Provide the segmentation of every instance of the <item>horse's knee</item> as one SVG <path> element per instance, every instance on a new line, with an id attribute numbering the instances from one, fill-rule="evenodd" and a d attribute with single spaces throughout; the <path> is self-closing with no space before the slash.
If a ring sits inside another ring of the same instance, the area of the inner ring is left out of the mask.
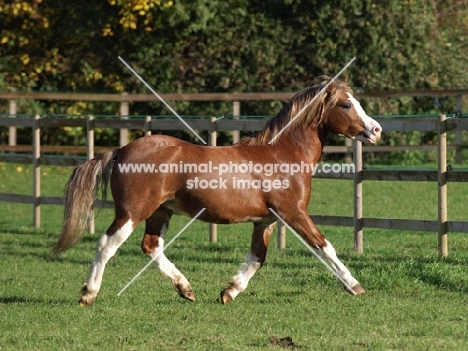
<path id="1" fill-rule="evenodd" d="M 260 263 L 260 268 L 263 264 L 265 260 L 268 248 L 270 241 L 271 235 L 274 229 L 276 223 L 273 223 L 266 226 L 266 228 L 264 224 L 254 224 L 254 231 L 252 236 L 251 249 L 251 253 L 256 256 L 257 261 Z"/>
<path id="2" fill-rule="evenodd" d="M 142 241 L 141 246 L 142 251 L 147 255 L 150 255 L 154 253 L 159 245 L 159 237 L 160 236 L 156 235 L 145 234 Z"/>
<path id="3" fill-rule="evenodd" d="M 133 231 L 134 227 L 139 223 L 135 223 L 130 219 L 115 219 L 111 225 L 108 229 L 105 234 L 103 234 L 98 242 L 98 251 L 102 251 L 103 249 L 107 249 L 111 251 L 116 250 L 126 241 Z"/>

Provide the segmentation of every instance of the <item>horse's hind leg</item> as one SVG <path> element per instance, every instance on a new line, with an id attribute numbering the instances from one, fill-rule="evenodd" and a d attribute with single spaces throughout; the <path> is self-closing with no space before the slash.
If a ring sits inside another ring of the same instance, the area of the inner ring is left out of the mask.
<path id="1" fill-rule="evenodd" d="M 153 259 L 162 273 L 170 279 L 177 293 L 182 297 L 193 302 L 195 298 L 189 282 L 186 278 L 164 254 L 164 238 L 167 231 L 172 214 L 172 211 L 160 207 L 153 215 L 146 220 L 145 234 L 141 245 L 143 252 Z"/>
<path id="2" fill-rule="evenodd" d="M 103 273 L 106 265 L 110 258 L 112 258 L 117 250 L 128 238 L 138 223 L 134 223 L 130 218 L 124 218 L 120 219 L 116 218 L 98 242 L 96 255 L 91 267 L 90 274 L 86 282 L 81 291 L 82 295 L 79 302 L 80 306 L 91 305 L 93 304 L 101 285 Z"/>
<path id="3" fill-rule="evenodd" d="M 221 293 L 221 302 L 225 304 L 234 300 L 237 295 L 245 290 L 249 281 L 257 271 L 263 264 L 265 260 L 268 247 L 273 230 L 275 226 L 275 223 L 254 223 L 254 230 L 252 236 L 251 248 L 249 253 L 247 256 L 247 260 L 242 266 L 237 275 L 233 277 L 232 281 Z"/>

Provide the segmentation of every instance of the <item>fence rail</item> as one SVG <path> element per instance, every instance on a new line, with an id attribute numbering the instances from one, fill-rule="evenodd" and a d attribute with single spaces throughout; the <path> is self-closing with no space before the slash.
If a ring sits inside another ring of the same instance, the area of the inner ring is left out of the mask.
<path id="1" fill-rule="evenodd" d="M 83 93 L 51 92 L 32 92 L 4 91 L 0 93 L 0 100 L 13 100 L 22 99 L 37 100 L 60 101 L 86 101 L 109 102 L 143 102 L 160 101 L 154 94 L 104 93 Z M 159 94 L 166 101 L 253 101 L 290 100 L 296 92 L 251 92 L 245 93 L 227 92 L 225 93 L 171 93 L 167 94 L 163 93 Z M 410 97 L 420 97 L 459 96 L 468 95 L 468 89 L 436 89 L 393 91 L 355 92 L 355 96 L 361 98 L 387 98 Z"/>
<path id="2" fill-rule="evenodd" d="M 73 101 L 88 102 L 92 101 L 120 103 L 120 114 L 125 121 L 130 114 L 130 103 L 137 102 L 143 102 L 160 101 L 154 94 L 130 94 L 125 92 L 109 94 L 101 93 L 75 93 L 53 92 L 21 92 L 14 90 L 6 92 L 0 92 L 0 100 L 8 100 L 10 118 L 14 117 L 18 112 L 17 99 L 52 101 Z M 268 92 L 246 93 L 191 93 L 159 94 L 167 101 L 189 101 L 210 102 L 221 101 L 233 103 L 233 116 L 241 116 L 241 101 L 276 101 L 280 100 L 288 101 L 296 92 Z M 436 102 L 440 96 L 456 96 L 456 108 L 461 114 L 464 95 L 468 95 L 468 89 L 430 89 L 428 90 L 386 91 L 364 92 L 355 91 L 355 95 L 360 99 L 373 98 L 384 99 L 406 97 L 429 97 L 434 98 Z M 217 130 L 223 130 L 222 126 L 228 130 L 233 130 L 234 143 L 239 141 L 239 131 L 254 131 L 259 130 L 260 126 L 253 126 L 249 129 L 242 126 L 235 120 L 224 120 L 219 122 L 221 127 Z M 455 163 L 460 163 L 462 158 L 462 149 L 467 147 L 462 144 L 461 130 L 456 130 L 455 135 L 455 145 L 450 148 L 455 148 Z M 413 119 L 408 126 L 404 125 L 400 131 L 413 130 L 435 130 L 431 123 L 427 126 L 419 125 L 419 122 Z M 15 122 L 4 121 L 9 128 L 9 145 L 16 145 L 17 135 Z M 172 122 L 160 122 L 150 121 L 152 130 L 173 130 Z M 129 138 L 127 129 L 123 126 L 120 130 L 120 146 L 127 145 Z M 340 149 L 333 152 L 341 152 L 346 153 L 346 159 L 350 160 L 351 143 L 348 139 L 346 143 L 347 149 Z M 388 125 L 386 131 L 396 130 L 392 125 Z M 229 124 L 238 124 L 233 126 Z"/>
<path id="3" fill-rule="evenodd" d="M 429 119 L 412 118 L 378 119 L 384 131 L 439 131 L 439 145 L 435 146 L 439 156 L 439 170 L 401 170 L 365 169 L 362 164 L 362 152 L 381 150 L 383 148 L 362 146 L 361 142 L 353 141 L 353 146 L 338 147 L 328 147 L 328 151 L 336 152 L 340 150 L 349 152 L 352 148 L 356 172 L 352 174 L 344 173 L 318 173 L 313 176 L 317 178 L 354 179 L 354 217 L 334 216 L 311 216 L 317 224 L 324 225 L 353 226 L 355 234 L 355 247 L 359 252 L 363 252 L 363 228 L 374 228 L 408 230 L 434 231 L 439 233 L 439 251 L 442 256 L 447 255 L 447 235 L 448 231 L 468 232 L 468 221 L 447 221 L 446 196 L 446 182 L 468 182 L 468 171 L 446 171 L 446 131 L 459 131 L 468 130 L 468 119 L 458 118 L 446 119 L 444 115 L 440 115 L 438 120 L 433 118 Z M 80 119 L 45 117 L 41 119 L 38 115 L 33 118 L 0 118 L 0 126 L 27 126 L 33 129 L 33 146 L 2 146 L 1 150 L 9 152 L 16 151 L 26 152 L 30 154 L 0 154 L 0 161 L 24 163 L 32 163 L 34 180 L 33 195 L 25 195 L 0 193 L 0 201 L 33 204 L 33 218 L 34 226 L 40 226 L 40 205 L 61 205 L 64 201 L 58 197 L 42 196 L 40 190 L 40 166 L 45 164 L 52 165 L 77 165 L 93 157 L 94 152 L 108 151 L 108 148 L 94 147 L 94 128 L 143 129 L 148 135 L 151 130 L 186 130 L 186 126 L 173 120 L 156 120 L 149 117 L 142 119 L 129 119 L 121 120 L 113 118 L 103 119 L 96 119 L 92 116 Z M 362 182 L 368 180 L 421 181 L 437 181 L 439 188 L 439 220 L 414 220 L 383 218 L 367 218 L 363 216 L 362 201 Z M 62 153 L 87 153 L 87 157 L 74 157 L 46 156 L 42 153 L 57 151 L 54 147 L 40 145 L 41 128 L 61 126 L 84 127 L 87 131 L 87 149 L 65 146 L 59 147 Z M 221 130 L 248 131 L 257 131 L 262 129 L 267 121 L 248 119 L 218 120 L 212 118 L 190 120 L 191 128 L 209 131 L 211 145 L 216 145 L 216 133 Z M 280 225 L 278 229 L 278 246 L 285 247 L 285 227 Z M 216 242 L 216 225 L 210 225 L 210 239 Z M 112 202 L 107 201 L 104 207 L 112 207 Z M 90 230 L 93 231 L 94 223 L 90 223 Z M 424 150 L 432 150 L 432 147 Z"/>

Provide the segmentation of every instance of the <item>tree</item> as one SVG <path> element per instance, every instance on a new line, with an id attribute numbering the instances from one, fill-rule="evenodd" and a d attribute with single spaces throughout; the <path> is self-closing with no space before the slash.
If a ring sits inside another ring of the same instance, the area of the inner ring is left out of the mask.
<path id="1" fill-rule="evenodd" d="M 145 88 L 116 57 L 121 56 L 129 63 L 159 92 L 210 92 L 295 91 L 303 88 L 320 74 L 334 75 L 355 55 L 357 60 L 346 72 L 355 90 L 395 90 L 440 88 L 468 85 L 464 59 L 468 54 L 467 0 L 391 0 L 383 3 L 370 0 L 261 0 L 257 1 L 239 0 L 178 0 L 105 0 L 90 2 L 83 0 L 70 1 L 60 0 L 0 0 L 0 73 L 0 89 L 78 91 L 121 92 L 147 92 Z M 425 113 L 438 111 L 432 99 L 368 100 L 363 102 L 366 109 L 375 114 L 410 113 Z M 118 113 L 116 104 L 52 102 L 42 104 L 42 110 L 55 113 Z M 217 102 L 208 104 L 183 102 L 173 105 L 181 115 L 221 115 L 231 109 L 229 104 Z M 279 111 L 282 101 L 267 103 L 242 103 L 242 113 L 252 115 L 271 115 Z M 131 114 L 170 114 L 160 103 L 132 105 Z M 446 112 L 455 108 L 452 99 L 441 99 L 440 107 Z"/>

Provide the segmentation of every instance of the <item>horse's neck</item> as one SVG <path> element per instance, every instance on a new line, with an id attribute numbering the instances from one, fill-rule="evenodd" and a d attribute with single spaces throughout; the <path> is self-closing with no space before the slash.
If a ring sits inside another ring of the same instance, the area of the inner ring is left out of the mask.
<path id="1" fill-rule="evenodd" d="M 314 128 L 310 127 L 305 130 L 299 133 L 288 133 L 283 140 L 281 147 L 290 147 L 296 151 L 299 151 L 304 159 L 304 161 L 313 164 L 317 163 L 320 159 L 325 142 L 326 138 L 326 133 L 321 133 Z"/>

